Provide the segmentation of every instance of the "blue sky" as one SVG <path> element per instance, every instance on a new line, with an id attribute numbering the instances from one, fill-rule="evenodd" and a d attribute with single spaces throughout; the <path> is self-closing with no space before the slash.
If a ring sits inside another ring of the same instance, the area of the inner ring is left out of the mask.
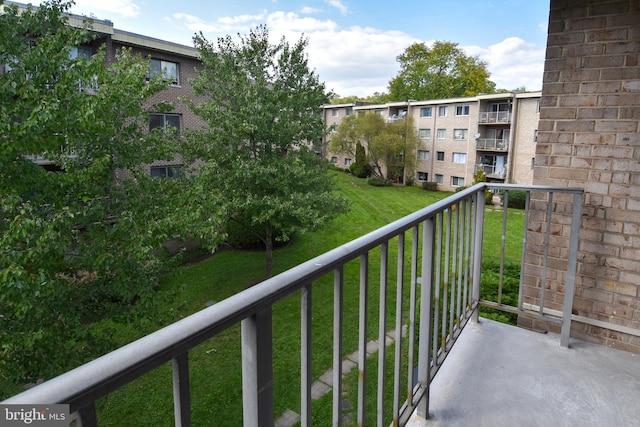
<path id="1" fill-rule="evenodd" d="M 378 92 L 386 92 L 388 83 L 399 71 L 396 59 L 411 43 L 441 40 L 457 43 L 467 54 L 477 56 L 486 61 L 493 80 L 498 88 L 513 89 L 524 85 L 529 90 L 541 90 L 549 4 L 549 0 L 406 0 L 397 2 L 373 0 L 193 0 L 174 1 L 159 0 L 76 0 L 72 9 L 73 13 L 111 20 L 116 28 L 183 44 L 190 45 L 193 34 L 200 31 L 210 40 L 222 35 L 244 33 L 260 24 L 266 24 L 275 40 L 284 36 L 291 42 L 297 41 L 302 34 L 310 40 L 307 50 L 310 65 L 329 89 L 342 96 L 354 95 L 365 96 Z"/>

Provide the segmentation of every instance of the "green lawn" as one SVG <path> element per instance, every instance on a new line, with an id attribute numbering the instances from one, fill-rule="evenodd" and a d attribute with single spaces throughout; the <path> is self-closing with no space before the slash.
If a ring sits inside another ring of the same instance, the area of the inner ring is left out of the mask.
<path id="1" fill-rule="evenodd" d="M 334 172 L 337 187 L 351 202 L 351 211 L 328 223 L 318 231 L 299 236 L 290 244 L 274 253 L 274 274 L 281 272 L 450 195 L 444 192 L 427 192 L 415 187 L 371 187 L 364 181 L 343 173 Z M 189 352 L 191 379 L 193 425 L 212 426 L 241 425 L 242 414 L 240 333 L 237 325 Z M 248 251 L 224 251 L 196 264 L 177 268 L 162 279 L 161 294 L 176 296 L 171 303 L 163 302 L 160 308 L 171 319 L 183 317 L 200 310 L 210 301 L 219 301 L 264 278 L 265 262 L 263 253 Z M 165 365 L 98 402 L 99 423 L 103 426 L 173 426 L 173 409 L 170 365 Z M 277 416 L 288 408 L 299 409 L 300 357 L 300 296 L 296 293 L 274 305 L 274 411 Z M 317 280 L 313 289 L 313 373 L 315 379 L 331 366 L 333 299 L 332 276 Z M 358 323 L 358 264 L 352 263 L 345 267 L 345 284 L 344 341 L 345 355 L 357 349 Z M 370 259 L 371 267 L 368 334 L 372 340 L 378 334 L 378 281 L 379 250 L 373 250 Z M 486 254 L 499 261 L 500 251 L 502 211 L 487 209 L 484 248 Z M 162 325 L 148 323 L 124 326 L 107 322 L 94 326 L 113 330 L 119 344 L 126 344 Z M 330 425 L 330 410 L 321 402 L 331 400 L 326 398 L 314 404 L 314 425 Z M 505 252 L 507 261 L 520 265 L 521 239 L 510 240 Z M 520 211 L 509 211 L 509 229 L 521 232 L 524 218 Z M 390 263 L 388 307 L 395 306 L 395 267 Z M 395 260 L 396 246 L 390 244 L 390 260 Z M 393 318 L 386 322 L 392 330 Z"/>

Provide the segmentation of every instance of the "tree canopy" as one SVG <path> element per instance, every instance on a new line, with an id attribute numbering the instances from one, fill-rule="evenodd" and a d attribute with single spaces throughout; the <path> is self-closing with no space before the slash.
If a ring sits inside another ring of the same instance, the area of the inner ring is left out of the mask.
<path id="1" fill-rule="evenodd" d="M 332 183 L 318 156 L 309 148 L 323 133 L 325 128 L 318 107 L 328 101 L 324 85 L 308 67 L 305 51 L 307 41 L 302 38 L 292 46 L 284 38 L 274 45 L 270 43 L 267 28 L 259 26 L 235 42 L 229 35 L 211 43 L 201 34 L 194 36 L 194 43 L 200 53 L 203 66 L 193 84 L 196 93 L 203 96 L 205 100 L 200 103 L 191 103 L 192 110 L 208 123 L 210 129 L 192 133 L 185 148 L 191 159 L 202 161 L 196 175 L 204 188 L 215 189 L 220 192 L 230 222 L 238 222 L 247 229 L 254 230 L 266 248 L 267 276 L 272 274 L 272 252 L 275 239 L 286 240 L 295 234 L 318 227 L 330 218 L 347 210 L 346 202 L 334 193 Z"/>
<path id="2" fill-rule="evenodd" d="M 365 149 L 367 163 L 371 166 L 371 171 L 373 175 L 381 179 L 402 179 L 413 176 L 415 164 L 415 149 L 419 144 L 420 140 L 415 127 L 412 117 L 408 116 L 401 120 L 388 122 L 379 114 L 370 112 L 362 114 L 348 116 L 340 123 L 335 134 L 331 136 L 330 148 L 332 152 L 356 156 L 359 144 Z"/>
<path id="3" fill-rule="evenodd" d="M 149 62 L 124 50 L 117 53 L 115 61 L 105 64 L 105 52 L 103 48 L 89 58 L 71 54 L 81 45 L 89 45 L 94 37 L 88 20 L 85 28 L 74 28 L 66 22 L 70 2 L 52 0 L 35 9 L 29 6 L 23 12 L 10 4 L 0 18 L 0 63 L 5 64 L 5 73 L 0 74 L 0 341 L 0 371 L 18 382 L 49 377 L 109 349 L 109 333 L 88 328 L 86 323 L 108 316 L 117 321 L 140 313 L 149 319 L 148 301 L 164 263 L 157 250 L 168 238 L 190 232 L 190 224 L 198 224 L 197 211 L 188 207 L 192 191 L 177 180 L 152 180 L 140 166 L 153 160 L 173 157 L 170 143 L 174 136 L 163 132 L 148 133 L 150 110 L 158 113 L 159 106 L 145 108 L 152 96 L 167 88 L 160 76 L 148 78 Z M 34 162 L 43 158 L 49 162 L 49 172 Z"/>
<path id="4" fill-rule="evenodd" d="M 440 99 L 467 96 L 474 96 L 480 93 L 493 93 L 495 89 L 495 83 L 489 80 L 490 75 L 486 62 L 481 60 L 476 56 L 467 56 L 457 43 L 437 41 L 429 48 L 425 43 L 415 43 L 409 46 L 397 59 L 400 64 L 401 69 L 396 77 L 392 78 L 389 83 L 389 100 L 396 101 L 435 99 Z"/>

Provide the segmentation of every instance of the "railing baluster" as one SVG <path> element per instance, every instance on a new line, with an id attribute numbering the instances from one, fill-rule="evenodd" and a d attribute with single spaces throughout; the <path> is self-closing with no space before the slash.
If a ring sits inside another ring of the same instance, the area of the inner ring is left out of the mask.
<path id="1" fill-rule="evenodd" d="M 544 314 L 545 299 L 545 294 L 547 279 L 547 270 L 548 260 L 549 244 L 551 232 L 551 224 L 553 208 L 553 192 L 549 192 L 546 222 L 545 241 L 544 247 L 543 264 L 543 272 L 541 284 L 540 297 L 539 314 L 542 315 Z"/>
<path id="2" fill-rule="evenodd" d="M 272 308 L 270 307 L 241 321 L 242 349 L 242 380 L 243 402 L 243 421 L 245 427 L 262 427 L 273 426 L 273 386 L 272 381 L 273 377 L 272 358 Z"/>
<path id="3" fill-rule="evenodd" d="M 311 396 L 312 376 L 312 284 L 310 282 L 301 288 L 301 421 L 301 427 L 311 427 L 311 406 L 312 400 Z"/>
<path id="4" fill-rule="evenodd" d="M 443 288 L 442 292 L 443 296 L 442 311 L 442 330 L 440 340 L 441 338 L 441 347 L 446 353 L 446 341 L 448 333 L 449 319 L 449 297 L 450 275 L 450 262 L 451 240 L 451 219 L 452 215 L 451 211 L 451 207 L 447 208 L 446 222 L 444 232 L 445 237 L 444 240 L 444 261 Z"/>
<path id="5" fill-rule="evenodd" d="M 582 194 L 574 194 L 573 198 L 571 232 L 570 232 L 567 268 L 565 283 L 565 290 L 563 310 L 563 316 L 561 330 L 561 346 L 568 347 L 569 343 L 574 292 L 574 288 L 577 268 L 577 257 L 579 233 L 581 224 L 582 202 Z"/>
<path id="6" fill-rule="evenodd" d="M 367 348 L 368 296 L 368 283 L 369 257 L 368 252 L 360 255 L 360 290 L 359 313 L 359 340 L 358 367 L 359 371 L 358 382 L 357 422 L 360 426 L 365 425 L 366 407 L 366 370 Z"/>
<path id="7" fill-rule="evenodd" d="M 432 289 L 433 267 L 434 223 L 434 218 L 429 218 L 424 221 L 422 255 L 420 317 L 419 342 L 418 377 L 418 381 L 423 392 L 420 400 L 417 404 L 417 416 L 424 418 L 428 418 L 429 405 L 429 392 L 431 376 L 430 369 L 431 361 L 430 348 L 431 336 L 433 332 L 432 327 L 432 314 L 433 300 Z"/>
<path id="8" fill-rule="evenodd" d="M 334 270 L 334 311 L 333 334 L 333 412 L 333 425 L 338 426 L 342 425 L 342 364 L 343 342 L 343 292 L 344 276 L 343 265 L 341 265 Z"/>
<path id="9" fill-rule="evenodd" d="M 190 393 L 189 370 L 188 353 L 183 353 L 172 360 L 173 384 L 174 412 L 175 427 L 191 427 L 191 414 Z"/>
<path id="10" fill-rule="evenodd" d="M 518 304 L 518 309 L 521 310 L 523 309 L 523 288 L 526 257 L 526 250 L 528 229 L 531 194 L 531 191 L 527 191 L 525 201 L 525 213 L 523 229 L 523 234 L 521 254 L 521 264 L 519 281 Z"/>
<path id="11" fill-rule="evenodd" d="M 508 208 L 508 200 L 509 190 L 505 190 L 505 197 L 503 205 L 503 211 L 502 232 L 501 236 L 500 257 L 499 281 L 498 288 L 498 296 L 497 301 L 498 305 L 502 305 L 502 299 L 504 279 L 504 270 L 505 254 L 506 240 Z"/>
<path id="12" fill-rule="evenodd" d="M 398 236 L 397 274 L 396 304 L 395 345 L 394 375 L 393 420 L 395 426 L 399 425 L 398 424 L 400 408 L 400 389 L 402 346 L 402 337 L 403 317 L 402 313 L 403 303 L 404 265 L 405 239 L 405 234 L 403 233 Z"/>
<path id="13" fill-rule="evenodd" d="M 481 276 L 482 254 L 483 231 L 484 221 L 485 193 L 486 188 L 483 188 L 482 190 L 476 193 L 476 198 L 474 224 L 474 251 L 473 267 L 472 290 L 472 303 L 479 303 L 480 299 L 480 284 Z M 473 312 L 472 321 L 477 322 L 479 321 L 479 307 Z"/>
<path id="14" fill-rule="evenodd" d="M 441 341 L 440 339 L 441 333 L 439 333 L 440 324 L 441 298 L 442 276 L 442 254 L 443 234 L 444 212 L 440 212 L 436 217 L 437 225 L 436 223 L 437 236 L 434 243 L 435 247 L 435 253 L 434 300 L 434 319 L 432 339 L 433 340 L 432 351 L 434 365 L 438 365 L 438 360 L 437 356 Z"/>
<path id="15" fill-rule="evenodd" d="M 408 351 L 408 362 L 407 367 L 408 371 L 407 388 L 407 402 L 411 405 L 413 398 L 414 374 L 415 360 L 414 362 L 415 342 L 416 312 L 418 275 L 417 270 L 419 243 L 418 245 L 419 233 L 419 226 L 413 226 L 412 242 L 411 273 L 410 301 L 408 341 L 409 346 Z"/>
<path id="16" fill-rule="evenodd" d="M 95 402 L 91 402 L 90 404 L 82 408 L 77 411 L 77 421 L 76 423 L 77 427 L 96 427 L 98 426 L 96 410 L 95 406 Z"/>
<path id="17" fill-rule="evenodd" d="M 380 277 L 379 312 L 378 357 L 378 386 L 377 409 L 377 426 L 384 427 L 384 401 L 385 379 L 386 340 L 386 323 L 388 276 L 388 242 L 386 241 L 381 244 Z"/>

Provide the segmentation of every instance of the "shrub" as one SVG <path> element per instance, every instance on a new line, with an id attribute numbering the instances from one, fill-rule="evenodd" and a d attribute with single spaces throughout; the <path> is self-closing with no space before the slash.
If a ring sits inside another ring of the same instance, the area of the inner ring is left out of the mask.
<path id="1" fill-rule="evenodd" d="M 455 192 L 459 192 L 464 190 L 469 187 L 465 186 L 460 186 L 456 188 L 455 191 Z"/>
<path id="2" fill-rule="evenodd" d="M 508 207 L 511 208 L 521 209 L 525 209 L 526 199 L 526 191 L 515 190 L 511 190 L 508 194 Z"/>
<path id="3" fill-rule="evenodd" d="M 432 182 L 424 181 L 426 182 L 422 182 L 422 188 L 423 190 L 432 191 L 437 191 L 437 184 L 436 182 Z"/>
<path id="4" fill-rule="evenodd" d="M 407 177 L 405 181 L 405 186 L 414 186 L 415 182 L 414 178 L 412 177 Z"/>
<path id="5" fill-rule="evenodd" d="M 365 178 L 370 177 L 372 168 L 369 164 L 357 162 L 355 162 L 350 165 L 349 169 L 352 174 L 359 178 Z"/>
<path id="6" fill-rule="evenodd" d="M 371 178 L 367 181 L 369 185 L 380 187 L 391 186 L 392 184 L 391 182 L 385 179 L 373 178 Z"/>

